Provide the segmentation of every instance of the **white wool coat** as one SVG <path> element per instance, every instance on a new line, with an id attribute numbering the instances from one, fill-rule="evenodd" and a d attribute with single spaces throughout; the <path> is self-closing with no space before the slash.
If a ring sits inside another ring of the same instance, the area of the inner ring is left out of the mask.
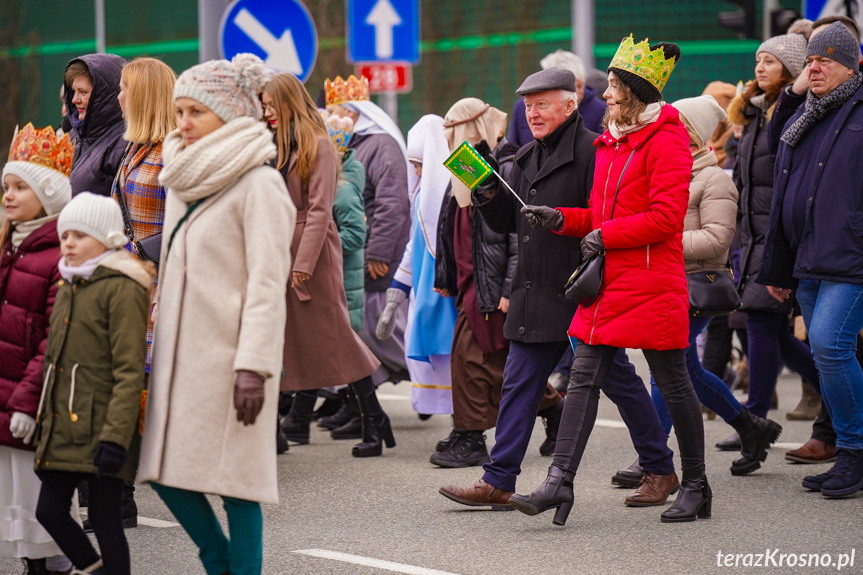
<path id="1" fill-rule="evenodd" d="M 234 185 L 205 199 L 176 233 L 169 254 L 165 255 L 172 231 L 189 206 L 169 190 L 167 195 L 162 262 L 151 375 L 138 476 L 140 482 L 152 481 L 171 487 L 265 503 L 278 503 L 275 439 L 279 380 L 281 374 L 288 276 L 291 265 L 290 250 L 297 215 L 279 171 L 260 165 L 246 172 Z M 266 376 L 266 400 L 255 424 L 247 427 L 237 420 L 233 397 L 236 371 L 250 370 Z"/>

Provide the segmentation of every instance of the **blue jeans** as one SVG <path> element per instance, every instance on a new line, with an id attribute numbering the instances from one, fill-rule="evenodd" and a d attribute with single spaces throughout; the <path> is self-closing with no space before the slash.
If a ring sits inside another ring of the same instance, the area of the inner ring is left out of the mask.
<path id="1" fill-rule="evenodd" d="M 491 485 L 504 491 L 515 491 L 516 478 L 520 474 L 522 462 L 528 446 L 539 406 L 549 377 L 569 344 L 565 341 L 542 343 L 527 343 L 512 341 L 505 366 L 500 406 L 495 433 L 495 443 L 490 454 L 491 462 L 485 464 L 483 479 Z M 674 472 L 673 455 L 662 432 L 661 424 L 643 383 L 626 357 L 624 350 L 619 350 L 610 366 L 610 372 L 603 390 L 617 406 L 628 428 L 643 468 L 658 475 L 667 475 Z"/>
<path id="2" fill-rule="evenodd" d="M 174 488 L 152 482 L 150 484 L 182 526 L 199 549 L 199 556 L 208 575 L 221 575 L 229 571 L 232 575 L 261 575 L 262 559 L 263 521 L 260 503 L 222 496 L 231 536 L 230 542 L 224 534 L 211 506 L 203 493 Z"/>
<path id="3" fill-rule="evenodd" d="M 745 406 L 753 414 L 760 417 L 766 417 L 769 409 L 782 363 L 797 373 L 816 390 L 820 389 L 818 372 L 809 346 L 794 337 L 791 331 L 787 314 L 779 312 L 747 311 L 748 355 L 750 374 L 749 396 Z"/>
<path id="4" fill-rule="evenodd" d="M 805 323 L 809 332 L 810 345 L 821 377 L 821 394 L 833 421 L 837 436 L 837 447 L 859 450 L 863 449 L 863 370 L 856 357 L 857 335 L 863 328 L 863 285 L 822 280 L 800 280 L 797 296 Z"/>
<path id="5" fill-rule="evenodd" d="M 685 350 L 686 366 L 699 401 L 707 407 L 717 413 L 724 421 L 729 422 L 738 416 L 742 410 L 742 406 L 734 396 L 723 381 L 703 367 L 699 359 L 696 343 L 696 339 L 699 335 L 711 321 L 712 317 L 694 317 L 690 316 L 689 347 Z M 651 374 L 651 396 L 655 407 L 662 423 L 666 436 L 670 433 L 672 422 L 664 399 Z"/>

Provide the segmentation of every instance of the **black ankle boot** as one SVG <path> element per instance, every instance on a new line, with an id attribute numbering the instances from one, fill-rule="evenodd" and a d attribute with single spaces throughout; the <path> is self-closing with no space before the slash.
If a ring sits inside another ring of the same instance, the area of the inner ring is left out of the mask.
<path id="1" fill-rule="evenodd" d="M 358 414 L 358 408 L 354 394 L 348 389 L 339 393 L 341 402 L 339 409 L 334 413 L 330 415 L 320 417 L 317 422 L 318 427 L 330 430 L 336 429 L 344 425 Z"/>
<path id="2" fill-rule="evenodd" d="M 283 454 L 289 450 L 289 446 L 288 439 L 281 427 L 277 418 L 276 435 L 277 451 L 277 455 Z"/>
<path id="3" fill-rule="evenodd" d="M 523 513 L 533 516 L 552 508 L 558 508 L 552 522 L 556 525 L 564 525 L 573 506 L 574 495 L 573 490 L 574 473 L 565 471 L 555 466 L 550 466 L 546 480 L 534 491 L 529 496 L 514 494 L 510 497 L 510 505 Z"/>
<path id="4" fill-rule="evenodd" d="M 712 499 L 712 492 L 705 475 L 698 479 L 683 479 L 675 503 L 661 514 L 661 522 L 694 522 L 696 518 L 705 519 L 711 517 Z"/>
<path id="5" fill-rule="evenodd" d="M 537 413 L 542 418 L 546 429 L 546 438 L 539 448 L 541 456 L 550 456 L 554 454 L 559 429 L 563 410 L 564 401 L 562 399 L 553 406 Z"/>
<path id="6" fill-rule="evenodd" d="M 342 426 L 332 430 L 330 434 L 332 439 L 337 440 L 358 439 L 362 439 L 362 419 L 358 413 Z"/>
<path id="7" fill-rule="evenodd" d="M 382 452 L 382 442 L 389 448 L 396 446 L 389 418 L 384 412 L 376 396 L 376 389 L 370 377 L 367 377 L 350 385 L 356 396 L 362 416 L 362 442 L 353 447 L 352 452 L 353 457 L 367 457 L 380 456 Z"/>
<path id="8" fill-rule="evenodd" d="M 22 561 L 25 567 L 24 575 L 48 575 L 48 571 L 46 565 L 46 559 L 34 559 L 24 558 Z"/>
<path id="9" fill-rule="evenodd" d="M 744 407 L 738 416 L 729 423 L 738 432 L 741 442 L 741 456 L 734 459 L 730 468 L 732 475 L 739 476 L 746 475 L 760 468 L 762 462 L 766 459 L 769 446 L 777 440 L 782 431 L 782 427 L 777 423 L 771 420 L 753 415 Z"/>
<path id="10" fill-rule="evenodd" d="M 283 420 L 281 424 L 282 429 L 288 440 L 301 444 L 310 444 L 310 424 L 314 408 L 317 398 L 317 392 L 300 391 L 296 393 L 289 413 Z"/>

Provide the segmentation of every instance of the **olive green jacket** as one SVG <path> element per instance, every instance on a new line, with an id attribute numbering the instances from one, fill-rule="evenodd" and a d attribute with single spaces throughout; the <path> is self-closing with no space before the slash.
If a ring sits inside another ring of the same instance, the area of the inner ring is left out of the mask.
<path id="1" fill-rule="evenodd" d="M 112 442 L 128 450 L 127 461 L 117 476 L 128 481 L 134 480 L 140 443 L 138 424 L 145 369 L 148 295 L 152 280 L 144 266 L 124 250 L 120 250 L 104 259 L 89 279 L 60 280 L 52 314 L 43 371 L 45 380 L 37 418 L 35 469 L 95 473 L 93 454 L 101 441 Z"/>

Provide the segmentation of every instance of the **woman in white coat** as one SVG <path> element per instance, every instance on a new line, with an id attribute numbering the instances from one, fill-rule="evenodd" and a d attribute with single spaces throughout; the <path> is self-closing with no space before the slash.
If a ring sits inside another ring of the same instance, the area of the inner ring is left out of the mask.
<path id="1" fill-rule="evenodd" d="M 275 425 L 285 323 L 285 298 L 290 262 L 289 248 L 297 214 L 280 173 L 266 164 L 277 153 L 272 137 L 260 120 L 262 112 L 258 95 L 266 80 L 266 71 L 258 57 L 243 53 L 230 61 L 210 61 L 190 68 L 179 77 L 173 92 L 179 128 L 165 139 L 160 182 L 168 189 L 149 395 L 138 479 L 150 483 L 198 546 L 207 575 L 256 575 L 261 573 L 263 524 L 260 503 L 277 503 Z M 204 494 L 221 495 L 228 517 L 230 539 L 224 534 Z"/>

